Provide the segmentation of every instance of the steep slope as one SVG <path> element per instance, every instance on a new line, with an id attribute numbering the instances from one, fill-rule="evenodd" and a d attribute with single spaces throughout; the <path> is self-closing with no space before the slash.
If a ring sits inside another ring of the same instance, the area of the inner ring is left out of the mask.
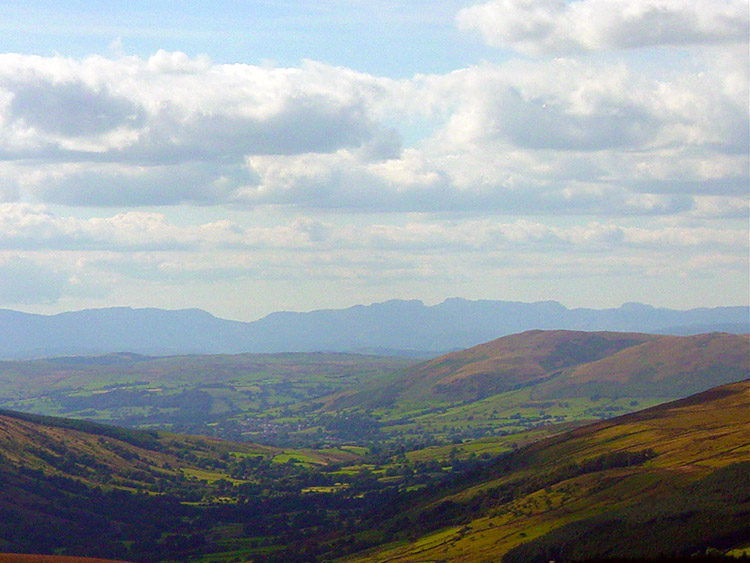
<path id="1" fill-rule="evenodd" d="M 695 396 L 578 429 L 522 448 L 489 470 L 442 489 L 429 491 L 408 501 L 399 517 L 381 525 L 381 540 L 397 542 L 386 548 L 347 560 L 360 562 L 495 561 L 534 563 L 608 557 L 653 557 L 659 555 L 688 555 L 711 547 L 725 550 L 750 541 L 750 380 L 715 388 Z"/>
<path id="2" fill-rule="evenodd" d="M 197 467 L 183 459 L 178 446 L 169 447 L 161 436 L 152 433 L 136 432 L 60 419 L 38 418 L 5 411 L 0 417 L 0 520 L 0 551 L 39 553 L 61 552 L 70 554 L 125 559 L 130 558 L 120 541 L 137 535 L 135 530 L 157 535 L 179 524 L 182 511 L 179 502 L 171 498 L 131 495 L 130 491 L 159 491 L 158 483 L 162 483 L 162 490 L 180 490 L 187 492 L 190 486 L 182 471 Z M 212 452 L 206 458 L 218 458 L 218 453 Z M 192 450 L 183 442 L 184 453 Z"/>
<path id="3" fill-rule="evenodd" d="M 199 457 L 211 461 L 219 458 L 223 453 L 234 451 L 246 454 L 274 455 L 276 449 L 252 444 L 238 444 L 210 439 L 175 435 L 150 431 L 138 431 L 83 421 L 0 410 L 0 453 L 4 469 L 41 471 L 45 474 L 74 479 L 88 485 L 104 485 L 134 489 L 150 489 L 148 485 L 160 478 L 171 478 L 179 476 L 182 470 L 200 468 Z M 183 459 L 186 452 L 190 452 L 189 461 Z"/>

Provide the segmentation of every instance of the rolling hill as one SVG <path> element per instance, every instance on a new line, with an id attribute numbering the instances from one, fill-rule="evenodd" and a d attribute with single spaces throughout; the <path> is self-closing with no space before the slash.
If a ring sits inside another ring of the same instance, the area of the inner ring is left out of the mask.
<path id="1" fill-rule="evenodd" d="M 341 397 L 330 405 L 336 408 L 361 405 L 373 408 L 405 408 L 423 404 L 467 403 L 520 389 L 529 389 L 532 400 L 540 400 L 595 396 L 640 398 L 647 397 L 677 398 L 722 384 L 746 378 L 750 372 L 750 336 L 716 333 L 688 336 L 668 336 L 631 333 L 534 330 L 501 338 L 463 351 L 451 353 L 406 369 L 395 379 L 373 391 Z"/>
<path id="2" fill-rule="evenodd" d="M 0 407 L 57 416 L 66 416 L 139 428 L 150 428 L 292 447 L 348 444 L 409 443 L 411 447 L 510 434 L 552 423 L 588 421 L 620 415 L 749 376 L 750 338 L 721 332 L 687 337 L 636 333 L 533 330 L 505 337 L 417 364 L 414 359 L 337 353 L 256 354 L 150 357 L 128 354 L 0 362 Z"/>
<path id="3" fill-rule="evenodd" d="M 750 335 L 735 335 L 723 333 L 711 333 L 684 337 L 664 336 L 618 352 L 600 360 L 581 364 L 545 385 L 538 392 L 545 397 L 598 394 L 604 397 L 628 396 L 685 396 L 720 384 L 743 379 L 750 375 Z"/>
<path id="4" fill-rule="evenodd" d="M 54 358 L 22 361 L 0 361 L 0 407 L 41 414 L 84 418 L 127 426 L 143 426 L 173 429 L 196 434 L 217 433 L 216 423 L 239 415 L 259 417 L 266 410 L 298 403 L 360 385 L 367 386 L 414 362 L 410 359 L 331 353 L 294 354 L 256 354 L 150 357 L 130 354 L 110 354 L 102 356 Z M 220 434 L 224 437 L 239 437 L 238 425 L 233 424 Z"/>
<path id="5" fill-rule="evenodd" d="M 383 390 L 383 396 L 403 401 L 433 400 L 454 402 L 480 398 L 536 383 L 554 376 L 566 368 L 582 364 L 609 356 L 623 349 L 657 338 L 650 335 L 630 333 L 593 333 L 570 331 L 548 331 L 534 330 L 497 339 L 466 350 L 445 355 L 407 370 L 406 374 Z"/>
<path id="6" fill-rule="evenodd" d="M 452 353 L 392 373 L 381 384 L 362 391 L 353 390 L 320 400 L 321 409 L 327 412 L 372 412 L 378 419 L 382 434 L 389 439 L 417 442 L 429 435 L 438 444 L 457 443 L 467 439 L 499 438 L 551 424 L 580 423 L 609 418 L 683 397 L 719 385 L 750 377 L 750 338 L 746 335 L 719 333 L 685 336 L 671 336 L 630 333 L 535 330 L 504 337 L 466 350 Z"/>

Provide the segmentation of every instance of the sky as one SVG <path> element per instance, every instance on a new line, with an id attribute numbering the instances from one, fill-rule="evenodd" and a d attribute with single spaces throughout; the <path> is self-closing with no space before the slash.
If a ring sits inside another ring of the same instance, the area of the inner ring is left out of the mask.
<path id="1" fill-rule="evenodd" d="M 420 299 L 430 305 L 451 297 L 521 301 L 556 300 L 570 307 L 612 308 L 633 301 L 680 309 L 749 304 L 749 17 L 747 0 L 380 0 L 150 2 L 5 0 L 0 7 L 0 307 L 38 313 L 116 306 L 204 309 L 224 318 L 254 320 L 274 311 L 348 307 L 393 299 Z"/>

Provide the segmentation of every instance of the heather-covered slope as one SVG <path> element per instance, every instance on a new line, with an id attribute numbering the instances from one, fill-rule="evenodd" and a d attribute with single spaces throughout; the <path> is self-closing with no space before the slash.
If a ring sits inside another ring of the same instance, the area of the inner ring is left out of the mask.
<path id="1" fill-rule="evenodd" d="M 412 500 L 396 520 L 382 525 L 382 538 L 395 544 L 346 561 L 369 562 L 474 562 L 503 560 L 509 563 L 581 560 L 599 557 L 653 557 L 664 554 L 687 555 L 711 548 L 726 550 L 750 542 L 750 436 L 748 428 L 750 413 L 750 381 L 729 384 L 682 400 L 585 427 L 524 447 L 483 473 Z"/>

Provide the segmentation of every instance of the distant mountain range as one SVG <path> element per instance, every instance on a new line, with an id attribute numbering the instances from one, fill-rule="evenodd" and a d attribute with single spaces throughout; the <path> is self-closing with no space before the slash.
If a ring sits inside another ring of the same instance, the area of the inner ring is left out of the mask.
<path id="1" fill-rule="evenodd" d="M 199 309 L 172 310 L 120 308 L 93 309 L 49 315 L 39 315 L 0 309 L 0 358 L 11 359 L 68 355 L 87 355 L 122 352 L 156 355 L 207 353 L 347 351 L 378 354 L 426 356 L 469 347 L 506 335 L 533 329 L 605 330 L 683 335 L 717 331 L 735 333 L 750 333 L 750 308 L 741 306 L 676 310 L 631 303 L 612 309 L 567 308 L 555 301 L 528 303 L 485 300 L 474 301 L 454 298 L 429 307 L 417 300 L 395 300 L 364 306 L 299 313 L 279 311 L 254 322 L 225 321 Z"/>

